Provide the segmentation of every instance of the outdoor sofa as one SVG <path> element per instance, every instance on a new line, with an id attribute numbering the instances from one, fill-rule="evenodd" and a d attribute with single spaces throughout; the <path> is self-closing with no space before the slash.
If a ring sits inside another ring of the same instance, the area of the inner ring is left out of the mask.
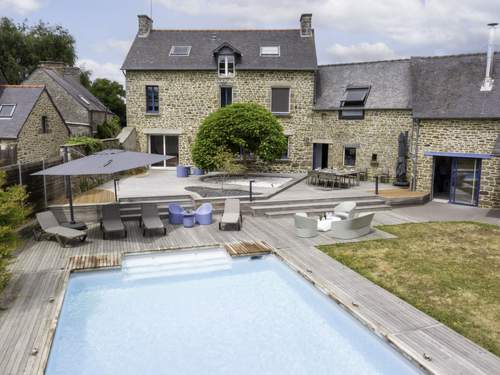
<path id="1" fill-rule="evenodd" d="M 339 204 L 335 207 L 333 211 L 334 215 L 344 220 L 347 219 L 352 219 L 354 216 L 354 212 L 356 208 L 356 202 L 352 201 L 346 201 Z"/>
<path id="2" fill-rule="evenodd" d="M 65 227 L 60 224 L 55 216 L 52 211 L 45 211 L 36 214 L 36 217 L 42 231 L 49 237 L 55 237 L 56 239 L 62 247 L 65 247 L 68 242 L 75 239 L 84 242 L 87 237 L 87 233 L 83 231 Z M 35 231 L 35 240 L 39 241 L 42 237 L 42 234 L 37 234 Z"/>
<path id="3" fill-rule="evenodd" d="M 372 229 L 371 224 L 375 214 L 373 213 L 363 213 L 358 216 L 353 218 L 339 221 L 331 222 L 331 232 L 332 237 L 346 240 L 353 239 L 361 237 L 370 233 Z"/>

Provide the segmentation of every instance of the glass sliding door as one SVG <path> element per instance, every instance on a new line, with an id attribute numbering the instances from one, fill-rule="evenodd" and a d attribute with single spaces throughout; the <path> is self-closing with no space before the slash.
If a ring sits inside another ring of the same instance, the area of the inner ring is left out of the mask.
<path id="1" fill-rule="evenodd" d="M 478 204 L 481 163 L 481 159 L 467 158 L 453 158 L 451 182 L 451 197 L 450 201 L 453 203 L 468 205 L 476 205 Z"/>
<path id="2" fill-rule="evenodd" d="M 151 135 L 149 138 L 149 143 L 150 147 L 149 151 L 151 154 L 155 154 L 164 155 L 164 136 L 160 135 Z M 164 162 L 162 161 L 152 165 L 152 167 L 164 167 Z"/>
<path id="3" fill-rule="evenodd" d="M 149 135 L 149 153 L 162 155 L 166 155 L 173 156 L 171 159 L 157 163 L 152 165 L 152 167 L 157 168 L 175 167 L 178 163 L 179 151 L 179 136 L 163 135 Z"/>

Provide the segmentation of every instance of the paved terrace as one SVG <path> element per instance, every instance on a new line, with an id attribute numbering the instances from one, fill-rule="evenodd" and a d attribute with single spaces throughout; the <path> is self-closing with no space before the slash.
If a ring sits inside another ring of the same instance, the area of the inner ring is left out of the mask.
<path id="1" fill-rule="evenodd" d="M 278 255 L 292 267 L 316 284 L 320 289 L 338 301 L 368 327 L 398 347 L 431 372 L 438 374 L 500 374 L 500 359 L 337 262 L 315 248 L 315 245 L 336 242 L 326 234 L 311 239 L 295 238 L 292 217 L 270 219 L 262 217 L 245 217 L 242 232 L 222 232 L 217 229 L 217 223 L 207 226 L 198 226 L 191 229 L 169 226 L 167 236 L 143 238 L 136 222 L 126 222 L 130 234 L 127 239 L 103 240 L 96 225 L 90 229 L 88 242 L 71 248 L 61 248 L 56 242 L 28 240 L 19 252 L 12 266 L 13 278 L 0 300 L 0 375 L 43 374 L 69 271 L 68 263 L 71 256 L 93 256 L 106 255 L 112 264 L 119 264 L 123 253 L 220 244 L 246 240 L 251 241 L 263 240 L 274 247 Z M 420 207 L 376 213 L 376 224 L 392 224 L 413 221 L 427 221 L 431 215 L 438 214 L 444 219 L 462 220 L 471 216 L 482 221 L 500 223 L 498 218 L 488 216 L 488 210 L 454 207 L 430 203 L 424 208 Z M 382 234 L 375 232 L 369 236 L 378 239 Z"/>

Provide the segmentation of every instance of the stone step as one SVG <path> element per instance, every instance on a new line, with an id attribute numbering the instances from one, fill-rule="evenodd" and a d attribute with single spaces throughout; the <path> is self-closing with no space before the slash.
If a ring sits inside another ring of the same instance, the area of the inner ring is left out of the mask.
<path id="1" fill-rule="evenodd" d="M 123 197 L 119 198 L 119 202 L 123 204 L 130 203 L 153 202 L 159 203 L 160 202 L 171 202 L 188 201 L 192 201 L 192 197 L 188 194 L 182 194 L 180 195 L 159 196 L 155 196 L 143 197 L 145 196 L 137 197 Z"/>
<path id="2" fill-rule="evenodd" d="M 316 208 L 310 208 L 312 209 L 299 210 L 289 210 L 281 211 L 265 212 L 263 216 L 270 217 L 279 217 L 284 216 L 293 215 L 298 212 L 305 212 L 309 214 L 312 213 L 324 213 L 326 209 Z M 360 207 L 355 210 L 356 213 L 365 212 L 372 212 L 390 210 L 392 209 L 391 206 L 384 204 L 380 204 L 378 205 L 369 205 Z"/>
<path id="3" fill-rule="evenodd" d="M 314 202 L 295 203 L 291 202 L 284 202 L 280 204 L 270 205 L 256 205 L 252 206 L 253 211 L 256 216 L 258 216 L 268 212 L 291 211 L 298 212 L 303 212 L 310 209 L 333 210 L 340 202 L 333 202 L 330 200 L 326 201 Z M 360 207 L 374 205 L 384 205 L 385 201 L 376 197 L 371 199 L 365 199 L 356 201 L 357 207 Z"/>
<path id="4" fill-rule="evenodd" d="M 334 197 L 308 198 L 297 198 L 282 200 L 266 200 L 250 202 L 247 199 L 241 202 L 247 204 L 252 204 L 257 206 L 270 206 L 282 204 L 294 204 L 324 202 L 334 202 L 339 203 L 345 201 L 354 201 L 359 202 L 367 200 L 378 199 L 382 199 L 377 196 L 373 194 L 366 194 L 368 195 L 358 196 Z"/>

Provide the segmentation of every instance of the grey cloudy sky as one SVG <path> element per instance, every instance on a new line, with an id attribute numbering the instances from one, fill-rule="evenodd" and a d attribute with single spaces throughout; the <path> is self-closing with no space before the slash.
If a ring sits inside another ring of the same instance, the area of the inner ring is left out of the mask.
<path id="1" fill-rule="evenodd" d="M 300 13 L 313 13 L 313 25 L 315 29 L 318 56 L 320 64 L 388 59 L 421 55 L 437 55 L 486 51 L 488 22 L 500 21 L 500 0 L 280 0 L 153 0 L 154 26 L 160 28 L 297 28 Z M 63 25 L 76 37 L 79 63 L 92 70 L 95 76 L 106 77 L 123 82 L 123 76 L 119 69 L 131 41 L 135 35 L 137 27 L 136 15 L 150 12 L 150 0 L 0 0 L 0 16 L 7 16 L 18 22 L 26 20 L 30 23 L 42 20 Z M 500 31 L 497 31 L 497 44 L 500 44 Z"/>

